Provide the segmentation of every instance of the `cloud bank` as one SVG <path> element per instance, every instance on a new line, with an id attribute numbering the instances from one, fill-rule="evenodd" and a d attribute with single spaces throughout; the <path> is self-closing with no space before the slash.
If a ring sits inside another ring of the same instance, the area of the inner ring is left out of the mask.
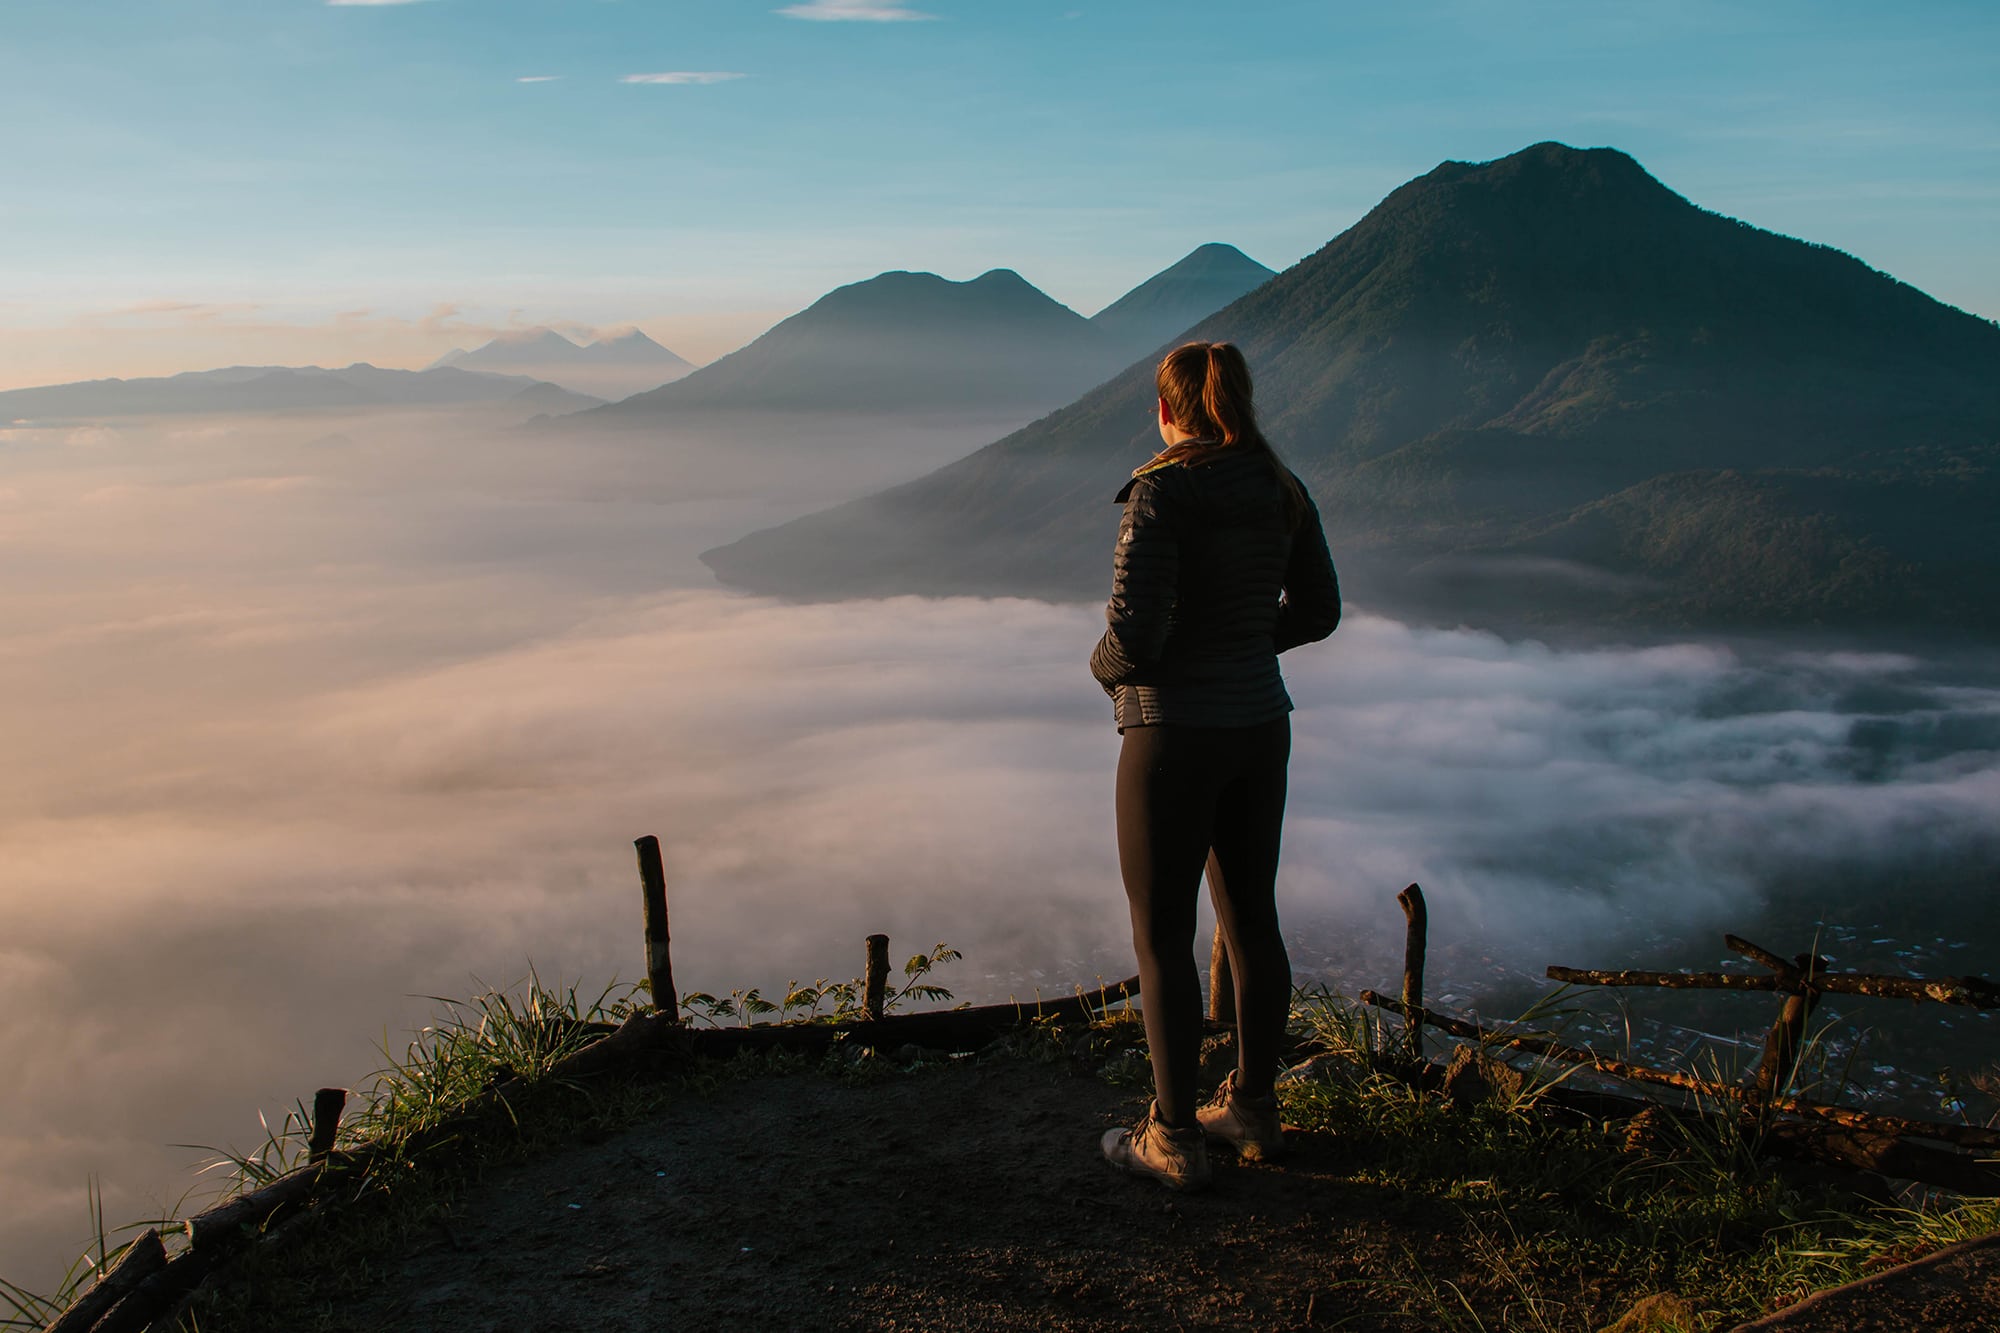
<path id="1" fill-rule="evenodd" d="M 150 1216 L 180 1193 L 192 1155 L 164 1145 L 250 1140 L 256 1119 L 329 1082 L 356 1086 L 432 1007 L 419 997 L 517 983 L 528 968 L 597 985 L 643 968 L 631 839 L 655 833 L 665 846 L 681 985 L 712 990 L 854 973 L 873 930 L 912 950 L 944 939 L 968 954 L 944 981 L 975 1001 L 1129 971 L 1129 942 L 1111 835 L 1111 777 L 1119 741 L 1084 661 L 1102 623 L 1098 608 L 970 598 L 791 606 L 705 587 L 695 552 L 776 516 L 768 501 L 698 489 L 682 441 L 469 437 L 440 418 L 307 418 L 256 424 L 188 420 L 160 428 L 0 431 L 0 730 L 0 832 L 10 867 L 0 899 L 0 1063 L 14 1074 L 0 1089 L 0 1274 L 33 1282 L 60 1268 L 83 1235 L 82 1179 L 100 1172 L 112 1217 Z M 1422 630 L 1357 612 L 1329 643 L 1289 656 L 1296 742 L 1282 891 L 1300 965 L 1379 985 L 1397 968 L 1395 890 L 1416 879 L 1430 892 L 1441 985 L 1512 982 L 1562 954 L 1584 963 L 1740 926 L 1783 883 L 1991 854 L 2000 806 L 2000 691 L 1907 656 L 1733 651 L 1699 643 L 1567 652 L 1463 630 Z"/>

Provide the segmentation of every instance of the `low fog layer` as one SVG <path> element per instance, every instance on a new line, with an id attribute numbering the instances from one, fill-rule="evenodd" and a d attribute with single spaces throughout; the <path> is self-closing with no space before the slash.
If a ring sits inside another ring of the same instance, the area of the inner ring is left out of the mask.
<path id="1" fill-rule="evenodd" d="M 886 930 L 904 952 L 947 940 L 968 956 L 941 979 L 972 1000 L 1056 989 L 1131 965 L 1110 830 L 1116 732 L 1084 662 L 1102 622 L 1097 607 L 964 599 L 786 605 L 708 588 L 693 553 L 759 523 L 880 483 L 937 441 L 885 431 L 821 469 L 796 439 L 777 500 L 712 472 L 716 443 L 461 436 L 439 419 L 366 419 L 0 434 L 0 738 L 13 760 L 0 774 L 0 1000 L 11 1020 L 0 1035 L 0 1274 L 44 1286 L 83 1239 L 85 1174 L 100 1173 L 112 1219 L 152 1216 L 190 1184 L 188 1143 L 254 1142 L 258 1121 L 325 1083 L 356 1085 L 446 996 L 541 975 L 599 986 L 641 971 L 632 838 L 655 832 L 665 845 L 681 986 L 714 990 L 855 973 L 865 933 Z M 1565 652 L 1463 631 L 1419 630 L 1357 612 L 1330 642 L 1288 657 L 1297 733 L 1284 891 L 1302 964 L 1370 967 L 1350 985 L 1394 975 L 1394 890 L 1423 881 L 1441 948 L 1491 961 L 1493 977 L 1737 925 L 1776 883 L 1990 851 L 2000 805 L 2000 693 L 1907 657 L 1680 645 Z"/>

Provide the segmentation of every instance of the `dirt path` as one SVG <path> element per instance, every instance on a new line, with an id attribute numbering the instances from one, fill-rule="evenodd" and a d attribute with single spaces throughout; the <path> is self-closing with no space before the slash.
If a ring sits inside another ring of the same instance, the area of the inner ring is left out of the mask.
<path id="1" fill-rule="evenodd" d="M 734 1082 L 663 1120 L 496 1175 L 473 1192 L 431 1245 L 387 1266 L 374 1296 L 350 1312 L 354 1329 L 419 1328 L 454 1333 L 489 1330 L 956 1329 L 1161 1330 L 1193 1327 L 1414 1329 L 1421 1325 L 1366 1305 L 1344 1283 L 1399 1272 L 1403 1239 L 1435 1241 L 1439 1217 L 1391 1218 L 1402 1206 L 1348 1181 L 1340 1143 L 1305 1137 L 1283 1169 L 1222 1162 L 1213 1192 L 1185 1197 L 1112 1172 L 1097 1155 L 1096 1135 L 1137 1115 L 1144 1097 L 1048 1065 L 966 1062 L 864 1088 L 807 1076 Z"/>

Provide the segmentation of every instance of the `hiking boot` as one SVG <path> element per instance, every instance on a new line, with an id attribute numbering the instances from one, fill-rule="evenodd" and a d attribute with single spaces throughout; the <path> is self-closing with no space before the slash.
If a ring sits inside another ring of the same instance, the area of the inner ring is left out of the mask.
<path id="1" fill-rule="evenodd" d="M 1232 1069 L 1209 1103 L 1197 1109 L 1197 1118 L 1206 1138 L 1234 1146 L 1240 1155 L 1251 1160 L 1273 1160 L 1283 1154 L 1284 1142 L 1275 1094 L 1253 1099 L 1236 1091 L 1238 1071 Z"/>
<path id="2" fill-rule="evenodd" d="M 1100 1143 L 1105 1158 L 1114 1165 L 1130 1173 L 1152 1176 L 1174 1190 L 1204 1189 L 1212 1180 L 1204 1135 L 1199 1128 L 1175 1130 L 1158 1123 L 1156 1102 L 1134 1128 L 1108 1130 Z"/>

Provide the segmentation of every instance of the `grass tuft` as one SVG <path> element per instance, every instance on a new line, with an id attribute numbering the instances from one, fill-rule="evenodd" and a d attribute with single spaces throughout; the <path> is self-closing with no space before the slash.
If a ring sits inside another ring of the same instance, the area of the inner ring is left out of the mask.
<path id="1" fill-rule="evenodd" d="M 1321 990 L 1300 996 L 1293 1018 L 1296 1035 L 1322 1053 L 1309 1074 L 1280 1087 L 1285 1120 L 1300 1129 L 1330 1135 L 1353 1159 L 1352 1179 L 1397 1197 L 1416 1223 L 1463 1237 L 1455 1272 L 1414 1260 L 1380 1292 L 1429 1328 L 1538 1333 L 1602 1328 L 1644 1296 L 1672 1292 L 1683 1313 L 1653 1327 L 1711 1331 L 1795 1301 L 1811 1292 L 2000 1228 L 2000 1199 L 1943 1199 L 1917 1207 L 1891 1207 L 1840 1189 L 1805 1184 L 1756 1152 L 1757 1122 L 1737 1114 L 1661 1118 L 1653 1145 L 1643 1154 L 1625 1151 L 1623 1127 L 1540 1104 L 1536 1095 L 1491 1100 L 1463 1109 L 1386 1071 L 1381 1055 L 1400 1051 L 1401 1036 L 1364 1007 Z"/>

